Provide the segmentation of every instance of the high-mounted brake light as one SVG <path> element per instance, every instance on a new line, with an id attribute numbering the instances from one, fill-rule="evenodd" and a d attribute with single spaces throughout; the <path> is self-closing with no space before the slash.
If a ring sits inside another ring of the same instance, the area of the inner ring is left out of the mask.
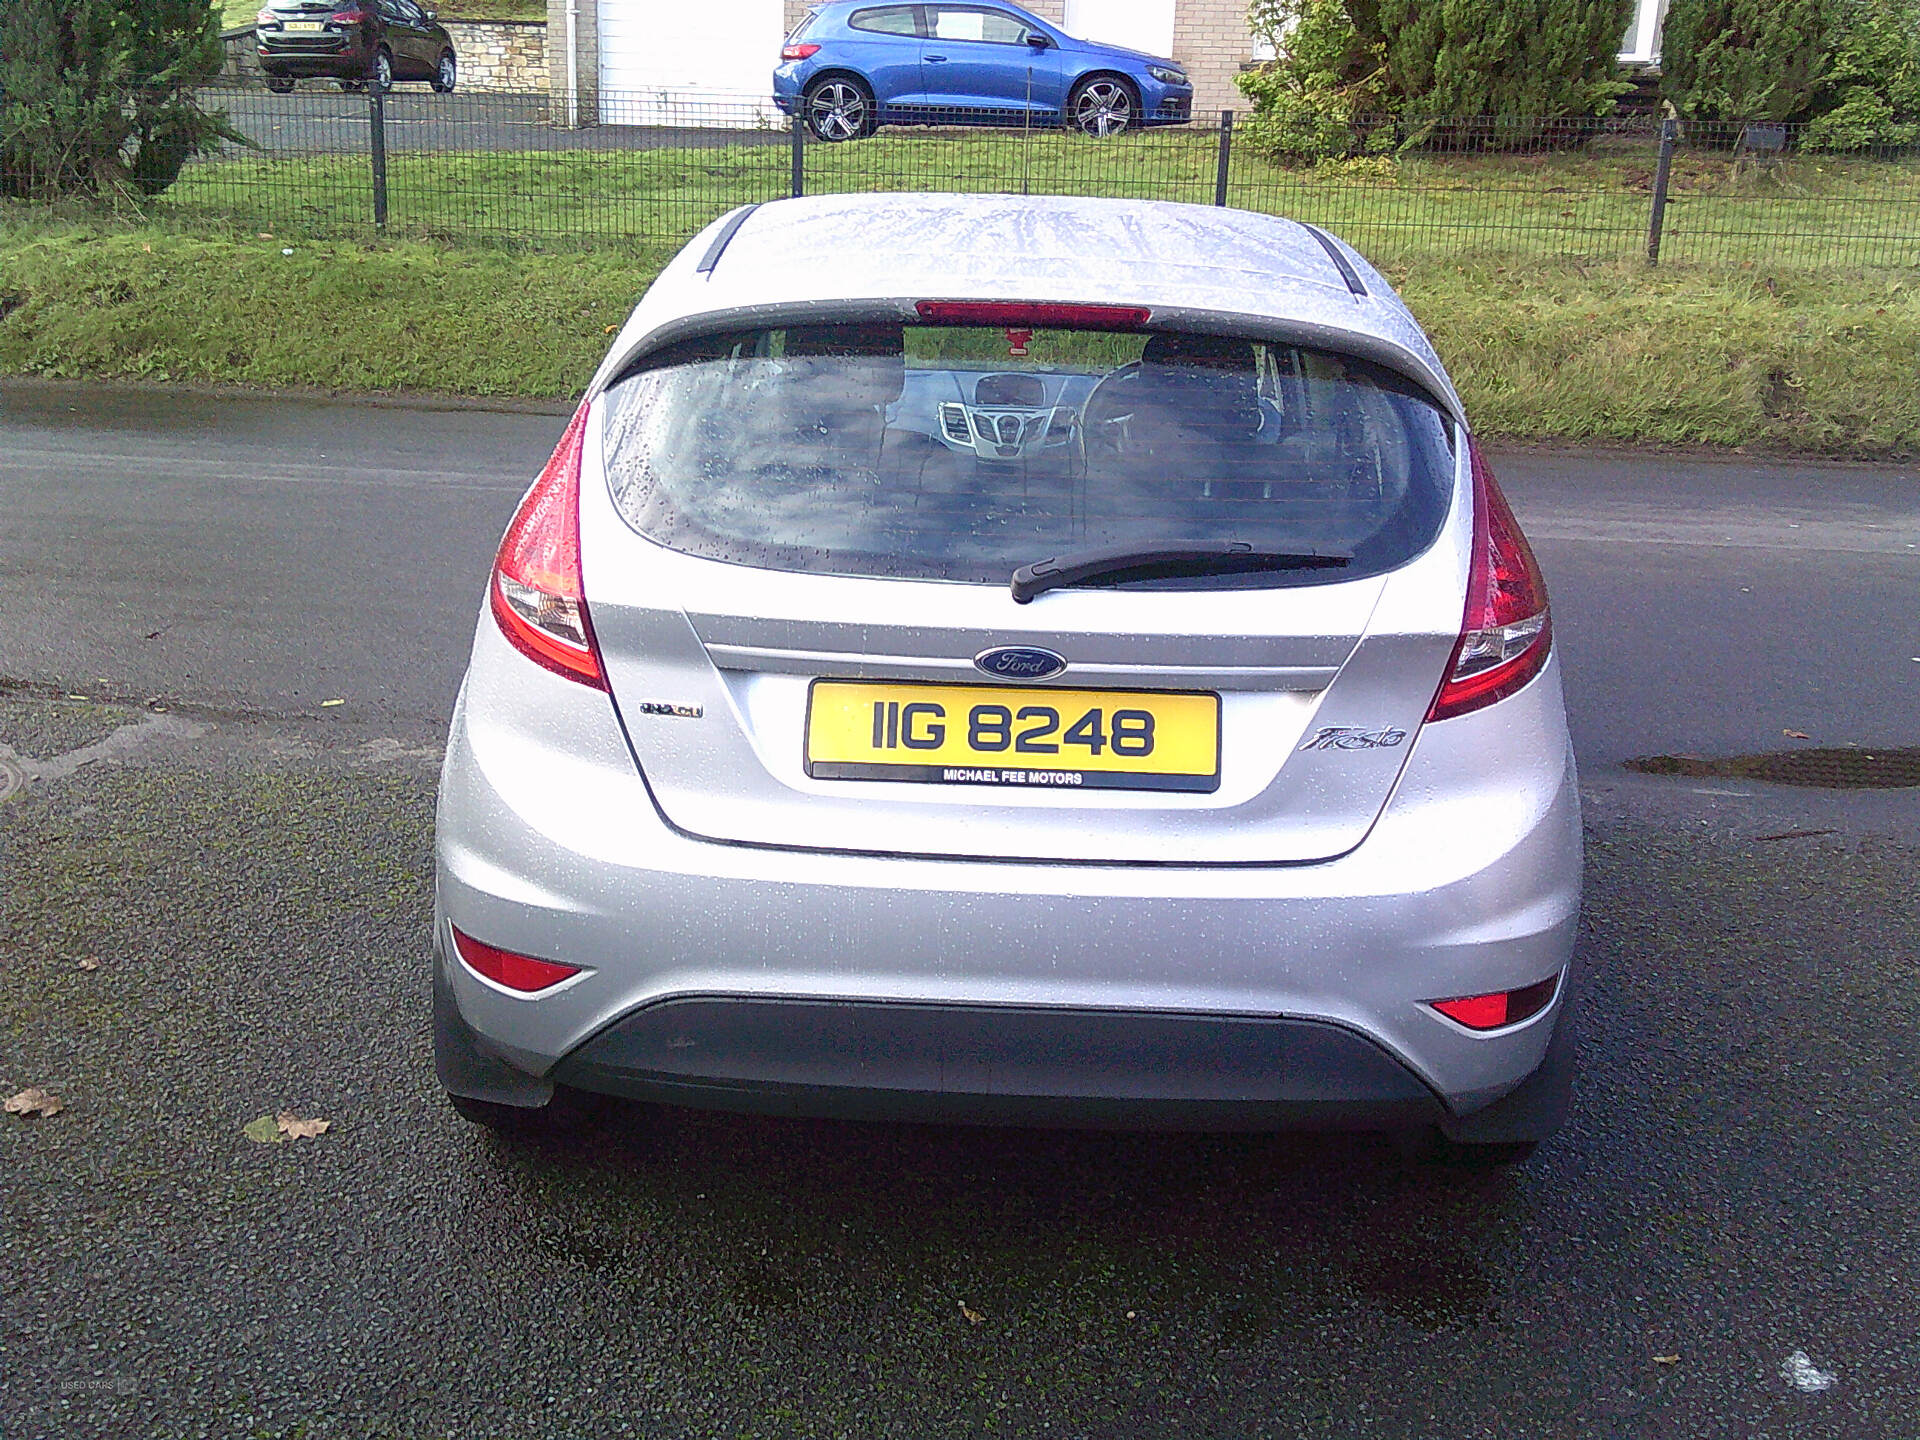
<path id="1" fill-rule="evenodd" d="M 1475 1030 L 1490 1030 L 1517 1024 L 1541 1012 L 1553 1000 L 1559 981 L 1558 975 L 1525 987 L 1510 991 L 1429 1002 L 1432 1008 L 1465 1027 Z"/>
<path id="2" fill-rule="evenodd" d="M 1132 330 L 1144 327 L 1152 317 L 1149 308 L 1112 305 L 921 300 L 916 307 L 920 319 L 931 324 L 1083 329 L 1088 330 Z"/>
<path id="3" fill-rule="evenodd" d="M 786 45 L 782 48 L 781 55 L 782 60 L 789 61 L 803 60 L 809 58 L 821 49 L 820 44 L 808 43 Z"/>
<path id="4" fill-rule="evenodd" d="M 526 956 L 488 945 L 467 935 L 456 927 L 452 931 L 456 951 L 463 962 L 476 973 L 507 988 L 524 993 L 532 993 L 547 989 L 579 973 L 579 968 Z"/>
<path id="5" fill-rule="evenodd" d="M 491 610 L 505 638 L 529 658 L 562 676 L 604 690 L 608 686 L 592 635 L 581 579 L 579 523 L 580 475 L 589 404 L 582 402 L 552 456 L 518 508 L 500 546 L 490 587 Z"/>
<path id="6" fill-rule="evenodd" d="M 1427 719 L 1438 720 L 1470 713 L 1515 693 L 1537 675 L 1546 663 L 1552 639 L 1546 587 L 1538 563 L 1478 446 L 1469 439 L 1473 510 L 1472 548 L 1462 632 L 1452 654 L 1446 676 L 1434 698 Z"/>

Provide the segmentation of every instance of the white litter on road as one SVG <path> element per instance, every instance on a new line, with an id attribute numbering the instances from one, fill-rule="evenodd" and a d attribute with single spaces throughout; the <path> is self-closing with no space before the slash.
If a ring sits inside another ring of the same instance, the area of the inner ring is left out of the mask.
<path id="1" fill-rule="evenodd" d="M 1781 1365 L 1780 1373 L 1783 1379 L 1794 1388 L 1804 1393 L 1816 1393 L 1827 1390 L 1834 1385 L 1837 1377 L 1832 1373 L 1819 1369 L 1805 1352 L 1797 1350 L 1788 1356 Z"/>

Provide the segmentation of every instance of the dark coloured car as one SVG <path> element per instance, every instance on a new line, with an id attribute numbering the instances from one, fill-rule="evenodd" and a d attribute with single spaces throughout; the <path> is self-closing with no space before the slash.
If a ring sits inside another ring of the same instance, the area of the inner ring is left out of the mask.
<path id="1" fill-rule="evenodd" d="M 451 37 L 432 11 L 411 0 L 273 0 L 256 17 L 257 56 L 269 88 L 281 94 L 292 89 L 297 78 L 331 78 L 350 90 L 370 85 L 384 90 L 396 81 L 427 80 L 437 93 L 453 91 L 457 77 L 457 59 Z"/>
<path id="2" fill-rule="evenodd" d="M 891 4 L 859 0 L 830 0 L 812 10 L 788 38 L 773 76 L 775 103 L 784 113 L 801 115 L 817 139 L 831 142 L 858 138 L 887 123 L 1068 125 L 1090 135 L 1107 136 L 1149 125 L 1187 123 L 1194 91 L 1178 61 L 1076 38 L 1013 4 L 951 3 Z"/>

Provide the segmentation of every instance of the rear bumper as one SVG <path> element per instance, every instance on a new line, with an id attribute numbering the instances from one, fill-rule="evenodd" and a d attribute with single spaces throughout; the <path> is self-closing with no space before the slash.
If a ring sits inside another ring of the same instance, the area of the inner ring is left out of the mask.
<path id="1" fill-rule="evenodd" d="M 257 50 L 258 62 L 265 73 L 280 77 L 299 77 L 360 78 L 370 70 L 373 51 L 355 41 L 347 41 L 332 37 L 323 37 L 324 42 L 262 43 Z"/>
<path id="2" fill-rule="evenodd" d="M 553 1079 L 576 1087 L 642 1099 L 773 1113 L 842 1117 L 1212 1128 L 1307 1126 L 1381 1128 L 1439 1121 L 1445 1109 L 1415 1075 L 1376 1044 L 1348 1030 L 1325 1023 L 1279 1018 L 732 996 L 680 997 L 643 1007 L 592 1038 L 555 1067 Z"/>
<path id="3" fill-rule="evenodd" d="M 962 1116 L 1186 1124 L 1383 1126 L 1436 1115 L 1444 1127 L 1492 1106 L 1542 1069 L 1564 1002 L 1515 1028 L 1477 1035 L 1436 1014 L 1426 1000 L 1520 987 L 1567 970 L 1572 952 L 1582 871 L 1578 800 L 1555 666 L 1500 706 L 1422 730 L 1397 793 L 1365 842 L 1347 856 L 1314 865 L 1223 867 L 1045 865 L 807 852 L 701 842 L 662 822 L 606 697 L 524 662 L 484 619 L 449 741 L 438 810 L 436 942 L 447 1003 L 508 1091 L 521 1082 L 535 1104 L 550 1081 L 727 1108 Z M 448 923 L 492 944 L 584 968 L 582 974 L 533 999 L 503 990 L 446 956 Z"/>

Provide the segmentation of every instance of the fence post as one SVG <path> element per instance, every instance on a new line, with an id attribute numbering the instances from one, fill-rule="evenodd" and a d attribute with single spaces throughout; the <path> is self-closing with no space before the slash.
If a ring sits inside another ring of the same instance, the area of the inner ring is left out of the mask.
<path id="1" fill-rule="evenodd" d="M 1676 119 L 1670 117 L 1662 119 L 1659 154 L 1653 185 L 1653 194 L 1647 241 L 1647 259 L 1650 266 L 1658 264 L 1668 192 L 1670 169 L 1679 125 Z"/>
<path id="2" fill-rule="evenodd" d="M 802 115 L 797 113 L 792 117 L 791 130 L 790 193 L 795 198 L 804 196 L 804 124 Z"/>
<path id="3" fill-rule="evenodd" d="M 386 226 L 388 215 L 386 147 L 384 129 L 384 93 L 377 85 L 368 85 L 374 222 L 378 226 Z"/>
<path id="4" fill-rule="evenodd" d="M 1218 207 L 1224 207 L 1227 203 L 1227 197 L 1234 112 L 1230 108 L 1221 111 L 1218 150 L 1213 204 Z"/>

